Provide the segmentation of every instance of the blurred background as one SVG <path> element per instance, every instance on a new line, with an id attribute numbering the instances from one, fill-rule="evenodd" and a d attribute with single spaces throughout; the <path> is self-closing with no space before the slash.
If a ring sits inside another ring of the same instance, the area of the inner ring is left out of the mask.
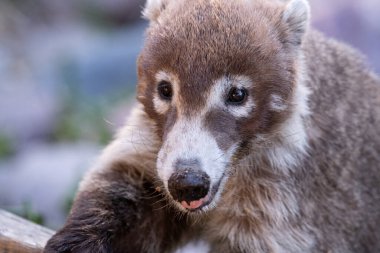
<path id="1" fill-rule="evenodd" d="M 140 18 L 140 13 L 144 4 L 142 0 L 0 0 L 0 208 L 10 211 L 51 228 L 56 229 L 62 225 L 69 209 L 79 181 L 101 150 L 111 139 L 117 128 L 121 126 L 134 100 L 136 77 L 135 61 L 143 42 L 143 32 L 147 23 Z M 348 43 L 362 51 L 368 57 L 370 64 L 376 72 L 380 74 L 380 0 L 311 0 L 312 10 L 312 25 L 329 36 Z"/>

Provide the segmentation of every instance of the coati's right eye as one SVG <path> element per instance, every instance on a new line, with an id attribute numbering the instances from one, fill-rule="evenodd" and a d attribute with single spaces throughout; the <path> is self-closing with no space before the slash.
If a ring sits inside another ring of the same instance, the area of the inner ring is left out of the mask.
<path id="1" fill-rule="evenodd" d="M 227 100 L 227 103 L 237 105 L 243 104 L 246 99 L 247 95 L 247 90 L 243 88 L 239 88 L 233 87 L 229 92 Z"/>
<path id="2" fill-rule="evenodd" d="M 172 85 L 167 81 L 161 81 L 158 85 L 157 87 L 158 93 L 161 98 L 165 100 L 171 100 L 172 96 L 173 96 Z"/>

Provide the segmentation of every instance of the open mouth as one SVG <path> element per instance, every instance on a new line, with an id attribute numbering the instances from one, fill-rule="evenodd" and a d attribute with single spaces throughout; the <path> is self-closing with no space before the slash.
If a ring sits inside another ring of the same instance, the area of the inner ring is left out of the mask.
<path id="1" fill-rule="evenodd" d="M 218 191 L 222 181 L 224 178 L 224 173 L 222 177 L 215 185 L 214 185 L 206 196 L 198 200 L 188 201 L 184 201 L 186 200 L 180 201 L 176 200 L 176 202 L 182 206 L 186 211 L 193 212 L 200 211 L 210 204 L 214 199 Z"/>

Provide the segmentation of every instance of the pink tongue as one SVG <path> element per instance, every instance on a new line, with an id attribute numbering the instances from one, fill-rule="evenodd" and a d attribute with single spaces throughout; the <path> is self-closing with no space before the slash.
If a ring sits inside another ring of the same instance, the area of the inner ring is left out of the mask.
<path id="1" fill-rule="evenodd" d="M 186 201 L 182 201 L 181 204 L 184 208 L 189 209 L 195 209 L 199 207 L 203 204 L 204 199 L 199 199 L 201 200 L 191 201 L 189 205 Z"/>

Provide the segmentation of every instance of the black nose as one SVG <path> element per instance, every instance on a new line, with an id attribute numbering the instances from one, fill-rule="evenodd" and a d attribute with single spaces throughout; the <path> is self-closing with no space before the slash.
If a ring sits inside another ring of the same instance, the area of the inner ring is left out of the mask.
<path id="1" fill-rule="evenodd" d="M 169 191 L 174 199 L 180 202 L 184 201 L 188 202 L 192 201 L 199 200 L 206 196 L 209 190 L 210 186 L 210 179 L 208 175 L 200 169 L 199 163 L 195 160 L 189 160 L 187 161 L 178 161 L 175 166 L 176 170 L 169 179 L 168 184 Z"/>

